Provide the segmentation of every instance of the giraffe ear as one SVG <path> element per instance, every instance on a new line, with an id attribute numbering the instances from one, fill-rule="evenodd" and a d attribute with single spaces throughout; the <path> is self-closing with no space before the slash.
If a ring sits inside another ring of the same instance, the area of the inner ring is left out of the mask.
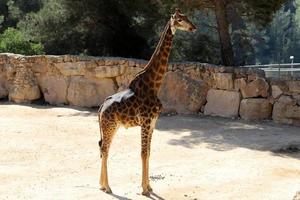
<path id="1" fill-rule="evenodd" d="M 179 8 L 175 8 L 175 13 L 176 13 L 180 14 L 181 12 Z"/>

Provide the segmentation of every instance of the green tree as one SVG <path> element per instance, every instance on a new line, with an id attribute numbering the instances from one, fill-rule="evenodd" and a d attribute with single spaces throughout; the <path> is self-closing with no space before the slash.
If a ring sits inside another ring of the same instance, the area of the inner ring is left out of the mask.
<path id="1" fill-rule="evenodd" d="M 157 22 L 161 15 L 157 11 L 157 6 L 149 1 L 143 0 L 128 1 L 108 0 L 45 0 L 44 6 L 39 12 L 29 14 L 19 24 L 20 29 L 31 39 L 35 41 L 39 41 L 43 43 L 45 47 L 46 53 L 55 54 L 61 54 L 65 53 L 95 55 L 135 57 L 140 58 L 149 58 L 152 52 L 152 39 L 155 34 Z"/>
<path id="2" fill-rule="evenodd" d="M 188 13 L 190 19 L 196 26 L 198 30 L 194 33 L 190 33 L 188 34 L 178 31 L 174 40 L 170 59 L 173 61 L 181 61 L 183 60 L 204 62 L 208 63 L 221 64 L 221 57 L 219 49 L 220 49 L 218 34 L 217 35 L 214 14 L 210 11 L 206 12 L 204 11 L 198 10 L 193 13 Z"/>
<path id="3" fill-rule="evenodd" d="M 181 0 L 173 1 L 174 6 L 178 6 L 183 7 L 188 10 L 208 10 L 212 11 L 215 15 L 215 20 L 217 28 L 217 32 L 219 36 L 219 40 L 221 53 L 222 63 L 225 65 L 237 65 L 234 58 L 234 52 L 232 43 L 232 28 L 233 20 L 239 19 L 244 21 L 250 23 L 254 24 L 257 28 L 262 28 L 272 21 L 274 13 L 279 9 L 280 9 L 283 4 L 289 0 L 256 0 L 250 1 L 240 0 L 236 1 L 232 0 L 189 0 L 185 1 Z M 235 13 L 238 18 L 230 18 L 229 13 L 233 7 Z"/>
<path id="4" fill-rule="evenodd" d="M 4 33 L 0 35 L 0 52 L 7 52 L 20 54 L 29 55 L 39 54 L 43 54 L 43 46 L 39 43 L 34 43 L 29 41 L 25 39 L 21 32 L 16 29 L 12 28 L 7 28 Z"/>
<path id="5" fill-rule="evenodd" d="M 256 45 L 256 55 L 258 63 L 283 63 L 290 62 L 289 58 L 291 55 L 295 56 L 295 61 L 299 63 L 300 59 L 297 55 L 300 55 L 300 38 L 299 25 L 300 21 L 297 21 L 297 13 L 298 7 L 296 1 L 293 0 L 286 3 L 276 14 L 271 24 L 264 29 L 264 30 L 256 34 L 265 39 Z"/>
<path id="6" fill-rule="evenodd" d="M 18 23 L 18 28 L 24 33 L 25 37 L 33 41 L 41 42 L 44 46 L 46 54 L 79 54 L 84 51 L 83 30 L 78 27 L 73 23 L 69 19 L 69 15 L 68 11 L 62 4 L 62 0 L 45 0 L 43 6 L 39 11 L 35 13 L 33 12 L 26 15 L 25 18 Z"/>
<path id="7" fill-rule="evenodd" d="M 32 0 L 28 1 L 22 0 L 1 0 L 0 3 L 0 33 L 2 33 L 9 27 L 16 27 L 17 24 L 27 13 L 36 12 L 42 7 L 42 0 Z"/>

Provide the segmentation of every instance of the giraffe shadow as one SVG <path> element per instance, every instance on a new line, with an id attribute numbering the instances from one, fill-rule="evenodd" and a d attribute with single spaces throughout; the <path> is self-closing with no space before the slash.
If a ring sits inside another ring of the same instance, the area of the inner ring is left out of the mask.
<path id="1" fill-rule="evenodd" d="M 153 192 L 150 192 L 150 196 L 147 198 L 154 200 L 164 200 L 166 199 Z"/>
<path id="2" fill-rule="evenodd" d="M 242 120 L 236 120 L 218 117 L 197 116 L 185 115 L 175 115 L 177 116 L 165 117 L 160 117 L 155 128 L 160 131 L 167 131 L 171 136 L 167 143 L 168 145 L 181 146 L 192 149 L 197 148 L 200 144 L 205 144 L 207 148 L 217 151 L 227 151 L 242 147 L 253 150 L 264 151 L 268 151 L 274 155 L 284 157 L 292 157 L 300 160 L 300 127 L 276 124 L 271 121 L 253 122 Z"/>
<path id="3" fill-rule="evenodd" d="M 109 195 L 119 200 L 132 200 L 132 199 L 122 196 L 112 193 L 110 194 Z"/>
<path id="4" fill-rule="evenodd" d="M 164 200 L 166 199 L 153 192 L 152 193 L 151 191 L 150 196 L 145 196 L 145 197 L 150 199 L 153 200 Z M 119 200 L 134 200 L 132 199 L 122 196 L 112 193 L 110 194 L 109 195 Z"/>
<path id="5" fill-rule="evenodd" d="M 133 199 L 128 198 L 124 196 L 119 195 L 114 193 L 108 194 L 109 193 L 104 193 L 115 198 L 119 200 L 131 200 Z M 78 186 L 74 186 L 77 188 L 89 189 L 96 190 L 94 189 L 99 190 L 102 192 L 104 192 L 97 187 L 95 187 L 87 185 L 80 185 Z"/>

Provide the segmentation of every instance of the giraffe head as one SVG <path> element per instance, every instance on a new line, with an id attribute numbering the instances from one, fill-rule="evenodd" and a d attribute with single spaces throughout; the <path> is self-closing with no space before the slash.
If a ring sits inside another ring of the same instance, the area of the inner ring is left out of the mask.
<path id="1" fill-rule="evenodd" d="M 192 23 L 190 21 L 186 15 L 182 14 L 180 10 L 177 8 L 176 7 L 175 12 L 172 16 L 171 14 L 171 28 L 173 35 L 177 29 L 190 32 L 194 32 L 196 30 L 196 26 Z"/>

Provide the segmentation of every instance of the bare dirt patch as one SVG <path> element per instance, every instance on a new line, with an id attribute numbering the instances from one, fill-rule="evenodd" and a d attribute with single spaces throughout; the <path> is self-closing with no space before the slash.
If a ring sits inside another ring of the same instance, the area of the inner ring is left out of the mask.
<path id="1" fill-rule="evenodd" d="M 150 199 L 175 199 L 222 200 L 226 199 L 269 200 L 291 200 L 300 189 L 300 155 L 296 144 L 300 144 L 300 128 L 275 124 L 270 122 L 260 123 L 255 123 L 217 118 L 190 116 L 160 117 L 153 137 L 150 166 L 150 177 L 154 191 Z M 100 169 L 100 163 L 98 146 L 99 134 L 96 111 L 76 109 L 68 107 L 26 106 L 7 104 L 0 105 L 0 199 L 107 199 L 148 199 L 141 195 L 140 129 L 136 128 L 126 129 L 121 128 L 116 135 L 111 149 L 108 168 L 109 172 L 110 184 L 114 194 L 109 196 L 98 189 L 98 181 Z"/>

